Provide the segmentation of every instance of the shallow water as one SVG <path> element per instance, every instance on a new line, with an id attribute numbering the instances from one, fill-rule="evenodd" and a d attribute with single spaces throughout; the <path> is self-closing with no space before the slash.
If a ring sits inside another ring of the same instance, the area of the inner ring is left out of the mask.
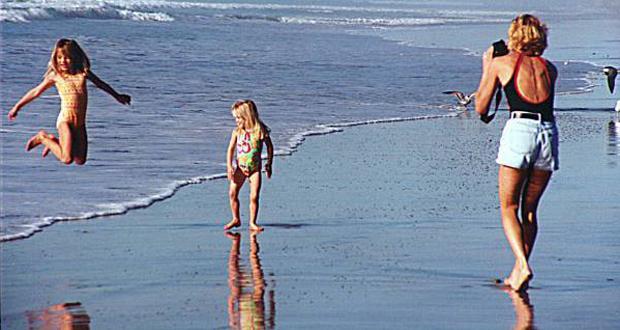
<path id="1" fill-rule="evenodd" d="M 599 73 L 601 64 L 618 64 L 618 37 L 595 24 L 602 16 L 613 24 L 619 24 L 612 14 L 617 5 L 595 2 L 588 6 L 577 5 L 556 7 L 554 2 L 544 2 L 528 8 L 485 1 L 473 2 L 465 10 L 458 1 L 435 4 L 399 1 L 324 1 L 320 3 L 263 1 L 244 2 L 132 1 L 4 1 L 0 14 L 2 33 L 1 68 L 2 146 L 2 203 L 0 231 L 3 240 L 25 237 L 58 220 L 81 219 L 124 212 L 172 196 L 181 186 L 220 177 L 225 167 L 225 147 L 234 124 L 228 109 L 237 98 L 256 99 L 263 120 L 270 126 L 278 154 L 290 154 L 308 133 L 322 134 L 341 129 L 328 124 L 358 123 L 393 118 L 424 118 L 454 113 L 453 100 L 439 92 L 448 89 L 474 90 L 479 78 L 479 55 L 491 41 L 502 37 L 510 19 L 522 10 L 533 10 L 552 26 L 567 27 L 556 34 L 558 43 L 549 53 L 551 60 L 561 60 L 558 107 L 605 107 L 613 98 L 591 87 L 604 82 Z M 133 95 L 132 107 L 124 107 L 91 86 L 88 121 L 89 137 L 89 161 L 85 167 L 64 167 L 52 158 L 40 160 L 39 149 L 24 153 L 25 141 L 42 128 L 53 132 L 59 101 L 53 89 L 23 109 L 15 123 L 8 123 L 4 117 L 12 105 L 41 79 L 54 41 L 62 37 L 76 38 L 91 57 L 94 71 L 118 91 Z M 578 32 L 580 43 L 564 46 L 576 33 L 568 28 L 577 16 L 583 24 Z M 572 95 L 585 90 L 587 96 Z"/>

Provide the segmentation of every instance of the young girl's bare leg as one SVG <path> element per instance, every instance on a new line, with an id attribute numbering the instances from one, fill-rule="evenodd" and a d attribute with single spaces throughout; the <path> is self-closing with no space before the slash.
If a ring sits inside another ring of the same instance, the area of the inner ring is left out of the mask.
<path id="1" fill-rule="evenodd" d="M 250 183 L 250 220 L 249 227 L 250 225 L 250 230 L 259 232 L 265 230 L 260 226 L 256 224 L 259 207 L 259 202 L 262 177 L 260 171 L 256 171 L 251 175 L 249 179 Z"/>
<path id="2" fill-rule="evenodd" d="M 78 165 L 82 165 L 86 163 L 88 146 L 87 141 L 86 126 L 76 127 L 76 128 L 72 129 L 73 134 L 72 145 L 72 150 L 73 162 Z"/>
<path id="3" fill-rule="evenodd" d="M 239 200 L 238 198 L 239 192 L 245 180 L 245 177 L 241 171 L 238 169 L 236 169 L 232 179 L 230 182 L 229 194 L 230 204 L 232 216 L 232 220 L 227 224 L 224 227 L 225 230 L 229 230 L 233 228 L 239 227 L 241 224 L 239 210 Z"/>
<path id="4" fill-rule="evenodd" d="M 26 148 L 28 151 L 42 144 L 46 147 L 62 162 L 66 164 L 73 162 L 72 150 L 73 142 L 73 135 L 69 124 L 65 123 L 58 124 L 59 139 L 50 138 L 46 132 L 42 130 L 28 141 Z"/>
<path id="5" fill-rule="evenodd" d="M 45 146 L 42 152 L 41 156 L 44 158 L 48 155 L 51 150 L 46 146 Z M 52 134 L 48 134 L 47 137 L 52 140 L 57 141 L 55 142 L 59 143 L 59 140 Z"/>
<path id="6" fill-rule="evenodd" d="M 504 282 L 514 290 L 521 290 L 527 283 L 533 275 L 528 263 L 523 236 L 523 229 L 518 217 L 519 202 L 521 193 L 521 188 L 527 175 L 526 171 L 513 168 L 501 165 L 499 172 L 499 193 L 501 210 L 502 222 L 505 234 L 515 257 L 515 266 L 511 274 Z"/>

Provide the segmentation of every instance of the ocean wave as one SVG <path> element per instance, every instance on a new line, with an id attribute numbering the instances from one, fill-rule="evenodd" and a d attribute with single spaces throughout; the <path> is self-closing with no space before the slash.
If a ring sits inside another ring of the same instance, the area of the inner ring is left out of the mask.
<path id="1" fill-rule="evenodd" d="M 16 233 L 0 236 L 0 242 L 4 242 L 28 238 L 57 222 L 81 220 L 87 220 L 95 218 L 119 215 L 125 214 L 131 210 L 147 208 L 157 202 L 165 200 L 175 195 L 178 190 L 186 186 L 190 185 L 203 183 L 209 181 L 226 178 L 226 173 L 220 173 L 211 175 L 194 177 L 186 180 L 177 180 L 158 193 L 151 196 L 139 198 L 130 201 L 117 203 L 99 204 L 100 210 L 96 211 L 86 212 L 73 216 L 56 216 L 44 217 L 40 221 L 29 224 L 16 225 L 12 228 L 15 232 L 17 226 L 20 230 Z M 280 149 L 275 152 L 275 156 L 288 156 L 296 152 L 305 139 L 310 136 L 325 135 L 342 131 L 348 127 L 377 124 L 456 117 L 458 114 L 453 113 L 451 114 L 422 116 L 406 117 L 399 117 L 329 124 L 318 125 L 313 129 L 298 133 L 290 138 L 286 147 Z"/>
<path id="2" fill-rule="evenodd" d="M 75 18 L 82 18 L 108 20 L 124 20 L 143 21 L 166 22 L 174 21 L 173 17 L 166 13 L 158 12 L 138 11 L 126 6 L 120 6 L 106 2 L 70 4 L 58 1 L 60 2 L 42 3 L 28 2 L 17 5 L 4 4 L 2 9 L 0 9 L 0 22 L 26 23 L 32 21 Z"/>
<path id="3" fill-rule="evenodd" d="M 330 25 L 350 25 L 373 26 L 395 27 L 400 26 L 414 26 L 437 25 L 446 24 L 447 20 L 443 19 L 425 18 L 395 18 L 391 19 L 385 18 L 365 18 L 361 17 L 355 18 L 344 18 L 336 17 L 332 18 L 324 17 L 304 17 L 282 16 L 254 15 L 221 15 L 221 17 L 238 20 L 259 20 L 282 23 L 295 24 L 307 24 Z"/>
<path id="4" fill-rule="evenodd" d="M 100 1 L 76 0 L 72 1 L 62 0 L 32 0 L 28 1 L 6 1 L 0 10 L 0 22 L 11 22 L 22 23 L 39 20 L 62 18 L 120 19 L 124 20 L 169 22 L 175 20 L 169 10 L 180 9 L 204 9 L 221 11 L 240 10 L 269 11 L 290 11 L 296 14 L 301 13 L 298 17 L 283 17 L 274 20 L 286 23 L 322 24 L 339 24 L 343 25 L 360 24 L 378 26 L 392 26 L 438 24 L 445 19 L 451 22 L 487 22 L 491 20 L 499 20 L 504 21 L 513 16 L 512 12 L 463 10 L 432 10 L 420 8 L 366 7 L 318 5 L 260 4 L 229 2 L 231 3 L 187 2 L 159 1 L 160 0 L 142 1 L 114 0 Z M 375 17 L 347 18 L 340 17 L 330 18 L 321 17 L 315 18 L 308 18 L 302 13 L 311 14 L 331 14 L 340 12 L 375 14 L 395 14 L 420 17 L 382 18 Z M 272 20 L 273 16 L 263 16 L 264 19 Z"/>

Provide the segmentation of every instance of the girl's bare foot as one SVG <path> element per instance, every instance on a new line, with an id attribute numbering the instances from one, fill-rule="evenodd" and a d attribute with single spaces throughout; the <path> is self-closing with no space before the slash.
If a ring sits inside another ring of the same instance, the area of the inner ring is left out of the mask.
<path id="1" fill-rule="evenodd" d="M 231 230 L 229 229 L 240 227 L 241 223 L 239 219 L 232 219 L 229 223 L 224 226 L 224 230 Z"/>
<path id="2" fill-rule="evenodd" d="M 42 143 L 42 138 L 47 134 L 42 130 L 35 135 L 31 137 L 28 141 L 26 145 L 26 151 L 30 151 L 32 149 L 36 147 Z"/>
<path id="3" fill-rule="evenodd" d="M 260 232 L 264 231 L 264 228 L 256 224 L 250 224 L 250 230 L 254 232 Z"/>

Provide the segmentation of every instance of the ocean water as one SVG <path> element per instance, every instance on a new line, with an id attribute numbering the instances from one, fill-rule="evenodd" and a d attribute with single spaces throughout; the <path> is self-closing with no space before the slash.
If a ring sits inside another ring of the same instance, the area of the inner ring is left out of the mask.
<path id="1" fill-rule="evenodd" d="M 605 1 L 548 1 L 501 4 L 487 0 L 471 1 L 465 7 L 460 0 L 438 2 L 385 0 L 271 1 L 107 1 L 29 0 L 3 1 L 0 11 L 1 46 L 0 95 L 2 114 L 0 240 L 5 241 L 28 237 L 56 221 L 84 219 L 127 212 L 169 197 L 184 186 L 225 177 L 225 151 L 234 123 L 229 108 L 236 99 L 249 98 L 256 100 L 262 119 L 270 126 L 278 156 L 292 154 L 308 135 L 332 133 L 350 126 L 386 121 L 415 120 L 457 115 L 453 100 L 440 92 L 447 89 L 475 90 L 480 74 L 480 55 L 491 42 L 503 37 L 511 19 L 520 12 L 534 12 L 551 27 L 550 48 L 546 56 L 557 64 L 560 74 L 556 104 L 561 112 L 584 108 L 603 110 L 614 107 L 615 99 L 604 89 L 603 65 L 620 66 L 619 5 Z M 77 39 L 91 59 L 92 70 L 120 92 L 132 95 L 132 106 L 123 106 L 91 85 L 88 115 L 89 159 L 85 166 L 64 166 L 51 155 L 41 160 L 41 147 L 27 153 L 23 149 L 28 138 L 42 128 L 53 133 L 60 102 L 54 88 L 24 108 L 15 122 L 7 122 L 6 114 L 19 98 L 42 79 L 55 40 L 64 37 Z M 277 176 L 278 158 L 273 167 Z"/>

